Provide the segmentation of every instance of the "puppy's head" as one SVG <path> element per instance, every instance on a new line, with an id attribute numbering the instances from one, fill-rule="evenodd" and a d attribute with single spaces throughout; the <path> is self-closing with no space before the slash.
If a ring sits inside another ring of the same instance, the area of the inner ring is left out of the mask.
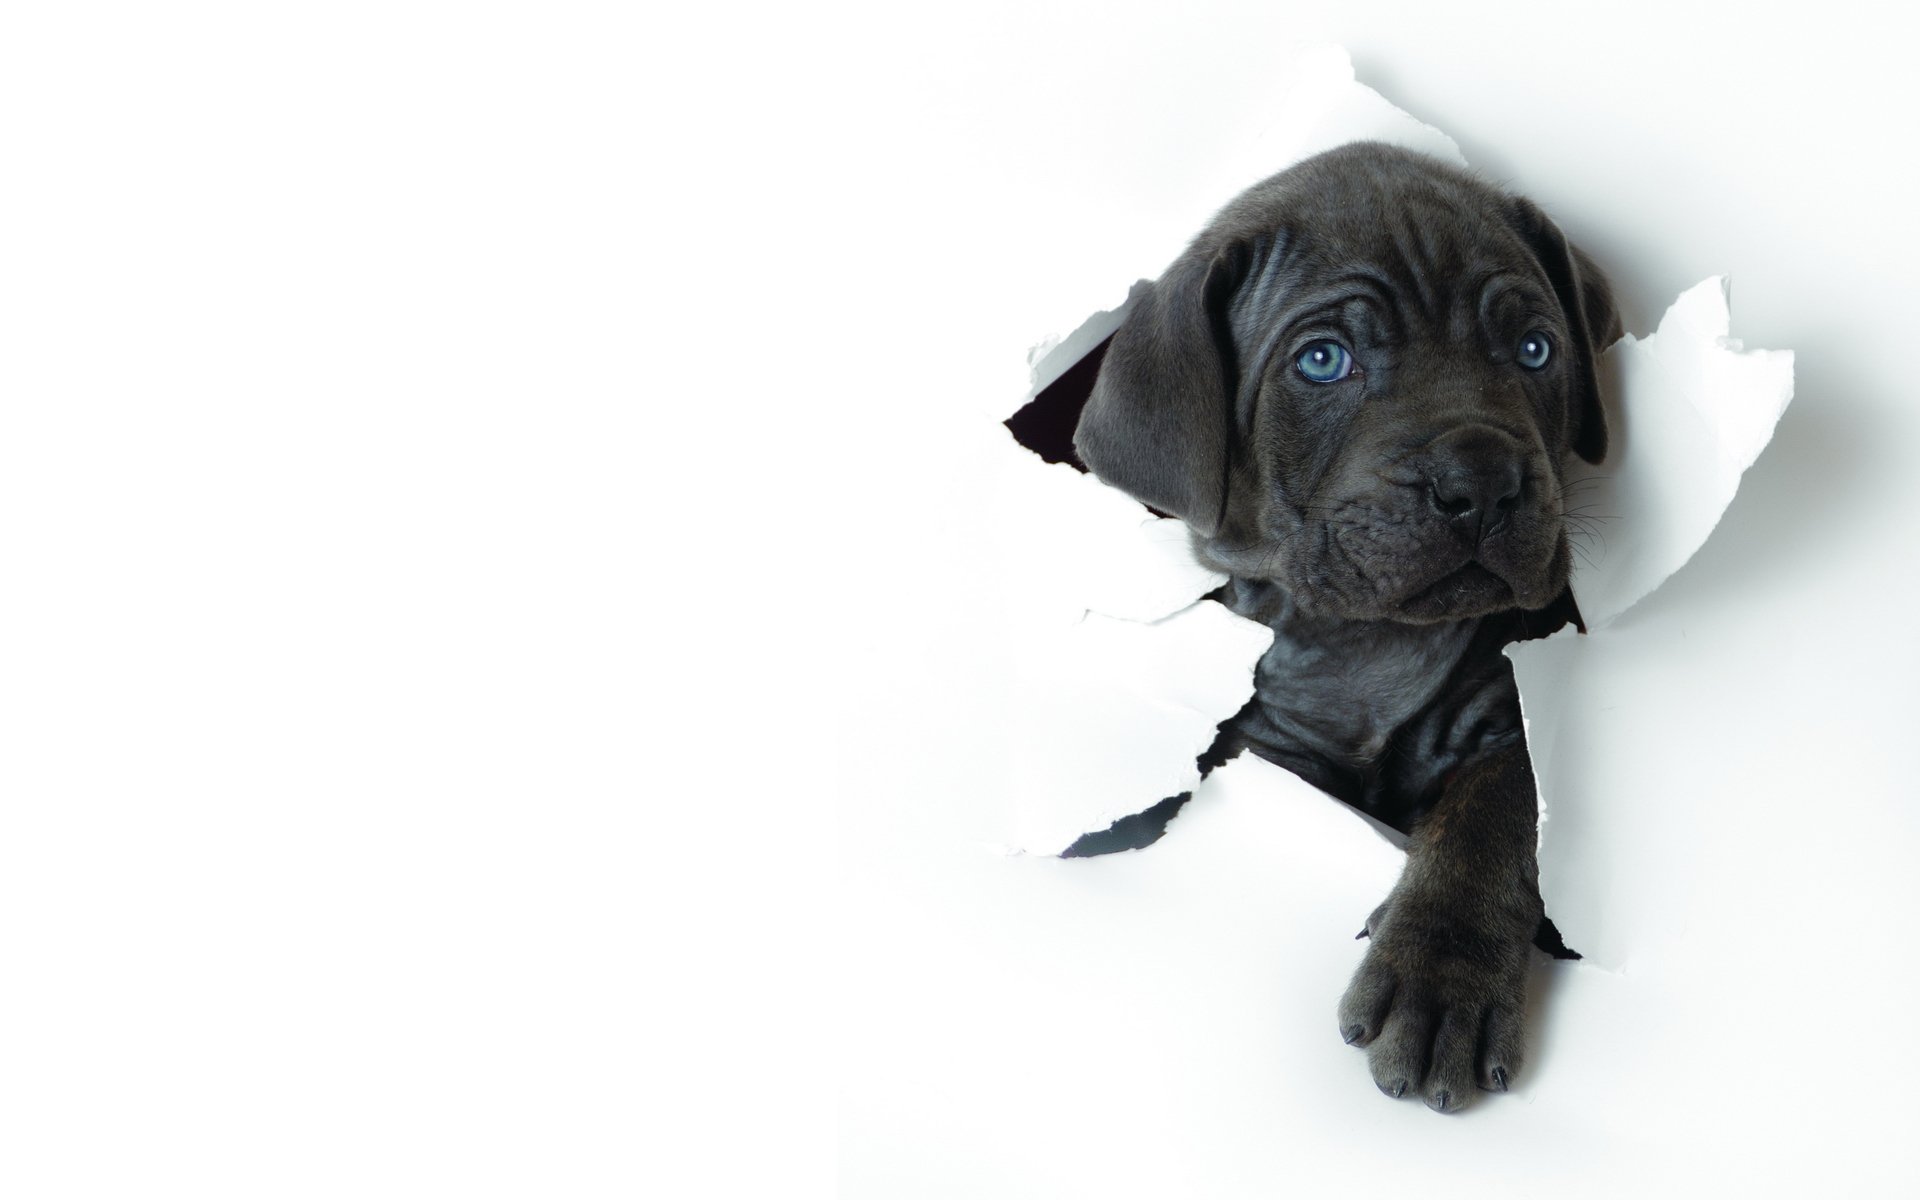
<path id="1" fill-rule="evenodd" d="M 1597 352 L 1619 334 L 1605 279 L 1536 207 L 1429 158 L 1367 142 L 1322 154 L 1258 185 L 1232 202 L 1142 297 L 1112 341 L 1074 439 L 1078 455 L 1097 476 L 1190 525 L 1201 560 L 1230 574 L 1278 581 L 1306 612 L 1337 618 L 1427 623 L 1550 604 L 1565 585 L 1571 560 L 1563 523 L 1561 461 L 1568 452 L 1598 463 L 1608 441 L 1593 368 Z"/>

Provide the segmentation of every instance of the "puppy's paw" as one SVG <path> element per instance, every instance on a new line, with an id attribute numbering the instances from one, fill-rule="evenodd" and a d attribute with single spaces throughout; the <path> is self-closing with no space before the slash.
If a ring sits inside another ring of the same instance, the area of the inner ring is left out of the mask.
<path id="1" fill-rule="evenodd" d="M 1388 1096 L 1419 1095 L 1435 1111 L 1454 1112 L 1468 1104 L 1477 1088 L 1504 1091 L 1521 1066 L 1529 938 L 1509 921 L 1480 921 L 1456 908 L 1405 898 L 1395 893 L 1368 918 L 1369 947 L 1338 1009 L 1340 1030 L 1347 1043 L 1366 1048 L 1373 1080 Z"/>

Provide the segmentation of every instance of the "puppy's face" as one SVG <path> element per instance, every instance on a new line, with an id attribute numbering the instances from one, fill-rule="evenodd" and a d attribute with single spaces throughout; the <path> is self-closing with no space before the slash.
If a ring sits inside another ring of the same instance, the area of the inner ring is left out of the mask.
<path id="1" fill-rule="evenodd" d="M 1616 323 L 1603 280 L 1536 209 L 1431 160 L 1378 145 L 1358 145 L 1312 159 L 1239 197 L 1149 292 L 1115 338 L 1076 436 L 1076 448 L 1096 474 L 1192 525 L 1201 560 L 1232 575 L 1276 580 L 1306 612 L 1337 618 L 1426 623 L 1551 604 L 1566 583 L 1570 560 L 1562 515 L 1561 460 L 1571 450 L 1598 462 L 1606 437 L 1591 366 L 1598 340 L 1612 337 Z"/>

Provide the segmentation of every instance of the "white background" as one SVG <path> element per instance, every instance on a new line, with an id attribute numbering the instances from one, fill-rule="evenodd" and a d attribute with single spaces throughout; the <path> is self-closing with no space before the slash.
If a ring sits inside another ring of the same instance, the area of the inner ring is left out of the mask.
<path id="1" fill-rule="evenodd" d="M 0 805 L 0 1183 L 10 1195 L 788 1195 L 830 1177 L 838 1090 L 841 1188 L 854 1196 L 1269 1195 L 1329 1186 L 1683 1192 L 1704 1176 L 1793 1191 L 1911 1184 L 1911 779 L 1916 407 L 1909 391 L 1916 81 L 1904 32 L 1876 7 L 1219 4 L 745 8 L 657 13 L 615 5 L 42 6 L 0 29 Z M 1673 923 L 1636 978 L 1540 972 L 1542 1043 L 1523 1090 L 1449 1120 L 1378 1096 L 1331 1026 L 1356 927 L 1393 872 L 1315 873 L 1298 831 L 1340 814 L 1225 786 L 1148 853 L 1077 865 L 995 857 L 995 664 L 980 614 L 999 597 L 980 486 L 1031 344 L 1102 303 L 1129 232 L 1226 199 L 1211 169 L 1263 126 L 1293 45 L 1346 44 L 1365 83 L 1454 136 L 1475 166 L 1537 199 L 1607 267 L 1636 332 L 1684 285 L 1730 272 L 1737 336 L 1798 352 L 1798 399 L 1706 550 L 1617 631 L 1638 641 L 1589 682 L 1596 773 L 1677 815 L 1642 871 Z"/>

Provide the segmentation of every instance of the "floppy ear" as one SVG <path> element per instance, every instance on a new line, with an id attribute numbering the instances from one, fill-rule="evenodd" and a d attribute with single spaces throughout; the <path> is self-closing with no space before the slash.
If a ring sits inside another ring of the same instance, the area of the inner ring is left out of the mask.
<path id="1" fill-rule="evenodd" d="M 1607 453 L 1608 433 L 1596 375 L 1596 364 L 1600 352 L 1621 336 L 1622 328 L 1609 286 L 1602 272 L 1584 252 L 1570 245 L 1556 225 L 1530 200 L 1515 198 L 1515 222 L 1547 272 L 1575 342 L 1574 390 L 1569 445 L 1586 462 L 1599 464 Z"/>
<path id="2" fill-rule="evenodd" d="M 1244 253 L 1235 247 L 1211 253 L 1196 245 L 1144 293 L 1113 338 L 1073 439 L 1079 458 L 1096 476 L 1152 507 L 1180 518 L 1204 537 L 1216 532 L 1223 516 L 1228 476 L 1229 434 L 1237 376 L 1232 339 L 1225 321 L 1226 306 L 1246 269 Z"/>

